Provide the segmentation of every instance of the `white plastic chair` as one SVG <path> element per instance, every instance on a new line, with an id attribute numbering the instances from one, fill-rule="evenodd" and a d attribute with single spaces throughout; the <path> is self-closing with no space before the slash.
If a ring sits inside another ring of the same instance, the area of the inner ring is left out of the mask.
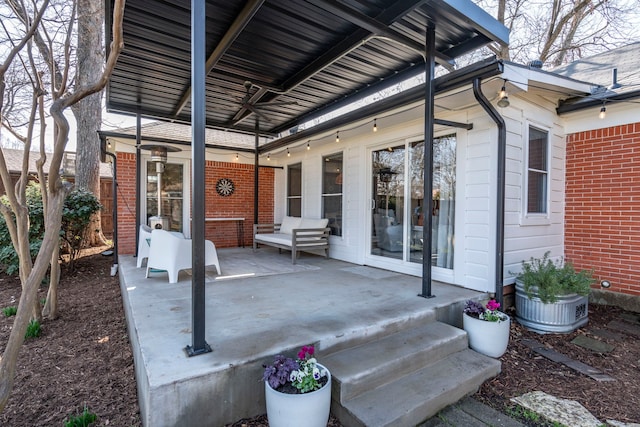
<path id="1" fill-rule="evenodd" d="M 180 237 L 173 233 L 163 230 L 153 230 L 151 234 L 151 242 L 147 264 L 146 277 L 148 278 L 151 269 L 164 270 L 168 273 L 170 283 L 177 283 L 179 270 L 192 269 L 192 243 L 191 239 L 185 239 Z M 218 274 L 222 274 L 215 246 L 211 241 L 205 239 L 205 266 L 215 266 Z"/>
<path id="2" fill-rule="evenodd" d="M 152 229 L 148 226 L 142 223 L 139 228 L 139 236 L 137 256 L 137 269 L 142 267 L 143 260 L 148 258 L 150 246 L 147 240 L 151 238 L 151 233 Z"/>

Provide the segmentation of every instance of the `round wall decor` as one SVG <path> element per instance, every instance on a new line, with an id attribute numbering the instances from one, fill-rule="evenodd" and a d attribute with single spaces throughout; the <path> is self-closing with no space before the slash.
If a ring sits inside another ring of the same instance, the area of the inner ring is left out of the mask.
<path id="1" fill-rule="evenodd" d="M 217 193 L 222 196 L 227 197 L 225 196 L 229 196 L 234 193 L 235 188 L 234 184 L 231 179 L 226 178 L 222 178 L 217 181 L 216 188 Z"/>

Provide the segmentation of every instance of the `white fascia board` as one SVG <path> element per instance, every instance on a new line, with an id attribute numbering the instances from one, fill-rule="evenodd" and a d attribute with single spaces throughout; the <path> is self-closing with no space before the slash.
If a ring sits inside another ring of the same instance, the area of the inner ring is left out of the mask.
<path id="1" fill-rule="evenodd" d="M 529 86 L 535 87 L 543 90 L 547 89 L 556 93 L 560 99 L 565 97 L 561 94 L 568 96 L 576 96 L 590 94 L 592 90 L 596 85 L 572 79 L 549 72 L 533 68 L 512 64 L 505 62 L 502 78 L 508 81 L 510 86 L 516 87 L 523 91 L 528 91 Z"/>

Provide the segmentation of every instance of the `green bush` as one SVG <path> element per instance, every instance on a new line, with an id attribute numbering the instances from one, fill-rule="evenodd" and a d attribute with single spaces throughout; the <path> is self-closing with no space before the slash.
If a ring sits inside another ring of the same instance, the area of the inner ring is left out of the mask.
<path id="1" fill-rule="evenodd" d="M 64 427 L 88 427 L 97 420 L 97 415 L 89 411 L 85 405 L 83 412 L 79 415 L 68 418 L 64 423 Z"/>
<path id="2" fill-rule="evenodd" d="M 61 242 L 66 250 L 70 255 L 70 262 L 76 259 L 86 240 L 87 227 L 93 214 L 101 209 L 99 201 L 91 192 L 80 189 L 74 189 L 69 193 L 64 202 L 62 224 L 60 234 Z M 29 215 L 30 227 L 29 231 L 30 249 L 32 260 L 34 260 L 41 246 L 44 233 L 44 214 L 40 184 L 32 182 L 27 186 L 26 198 Z M 0 215 L 0 264 L 8 275 L 17 275 L 19 268 L 19 259 L 13 245 L 4 217 Z M 1 202 L 8 205 L 8 200 L 6 196 L 2 196 Z"/>
<path id="3" fill-rule="evenodd" d="M 80 251 L 85 245 L 86 239 L 88 235 L 92 230 L 88 230 L 88 226 L 90 222 L 92 215 L 101 209 L 101 205 L 94 194 L 84 189 L 73 189 L 66 198 L 63 209 L 61 236 L 70 255 L 70 262 L 71 270 L 73 270 L 73 262 L 78 256 Z"/>
<path id="4" fill-rule="evenodd" d="M 589 295 L 593 281 L 592 272 L 584 270 L 578 273 L 570 262 L 553 262 L 549 257 L 550 252 L 546 252 L 542 259 L 531 258 L 529 262 L 522 261 L 522 271 L 516 278 L 524 284 L 524 289 L 528 297 L 538 296 L 543 303 L 552 303 L 557 301 L 559 296 L 575 293 L 584 296 Z"/>
<path id="5" fill-rule="evenodd" d="M 29 230 L 30 252 L 33 261 L 36 257 L 41 245 L 44 233 L 44 214 L 42 199 L 39 184 L 31 182 L 26 189 L 26 202 L 29 213 L 29 220 L 30 226 Z M 0 264 L 8 275 L 14 275 L 18 273 L 19 269 L 19 258 L 13 246 L 9 232 L 3 215 L 0 215 Z M 9 204 L 8 199 L 5 195 L 0 198 L 0 202 L 8 206 Z"/>
<path id="6" fill-rule="evenodd" d="M 17 307 L 15 306 L 9 306 L 4 308 L 3 307 L 2 311 L 5 317 L 9 317 L 13 316 L 17 314 Z"/>
<path id="7" fill-rule="evenodd" d="M 29 324 L 27 328 L 27 330 L 25 334 L 25 339 L 28 338 L 36 338 L 40 336 L 41 330 L 41 326 L 39 322 L 39 321 L 32 319 Z"/>

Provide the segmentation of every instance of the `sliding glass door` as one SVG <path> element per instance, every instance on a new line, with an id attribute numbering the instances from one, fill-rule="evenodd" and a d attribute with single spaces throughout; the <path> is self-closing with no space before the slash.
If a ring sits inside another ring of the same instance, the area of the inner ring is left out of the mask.
<path id="1" fill-rule="evenodd" d="M 370 245 L 370 255 L 394 259 L 404 262 L 421 264 L 423 258 L 425 214 L 430 214 L 432 222 L 431 233 L 432 266 L 450 270 L 453 268 L 455 233 L 454 221 L 455 216 L 456 160 L 456 135 L 452 134 L 435 138 L 433 145 L 433 187 L 428 197 L 432 197 L 433 207 L 432 212 L 425 212 L 424 175 L 424 141 L 419 141 L 373 150 L 371 154 L 371 181 L 372 187 Z"/>

